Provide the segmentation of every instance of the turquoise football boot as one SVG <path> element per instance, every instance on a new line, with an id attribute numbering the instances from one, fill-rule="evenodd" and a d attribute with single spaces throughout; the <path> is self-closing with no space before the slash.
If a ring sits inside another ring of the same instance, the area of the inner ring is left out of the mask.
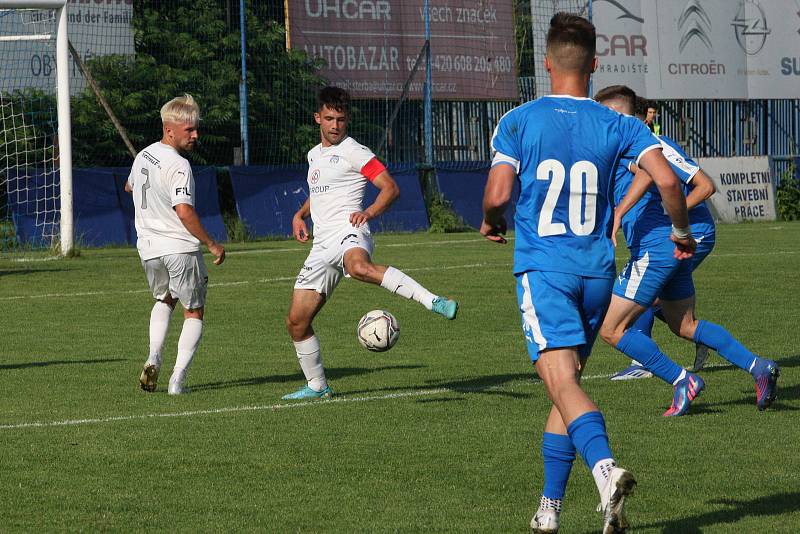
<path id="1" fill-rule="evenodd" d="M 322 391 L 317 391 L 311 388 L 307 385 L 304 386 L 292 393 L 283 396 L 281 400 L 302 400 L 325 399 L 329 399 L 333 397 L 333 392 L 330 387 L 325 387 Z"/>
<path id="2" fill-rule="evenodd" d="M 444 317 L 449 320 L 455 319 L 458 309 L 458 304 L 456 301 L 443 297 L 436 297 L 432 304 L 432 311 Z"/>

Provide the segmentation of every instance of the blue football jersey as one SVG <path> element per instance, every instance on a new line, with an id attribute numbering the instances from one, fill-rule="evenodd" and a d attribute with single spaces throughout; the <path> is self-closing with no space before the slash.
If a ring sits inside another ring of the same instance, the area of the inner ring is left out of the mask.
<path id="1" fill-rule="evenodd" d="M 520 184 L 520 195 L 516 206 L 515 223 L 516 227 L 514 274 L 537 270 L 567 273 L 590 277 L 614 278 L 615 274 L 614 252 L 610 237 L 614 201 L 613 192 L 614 175 L 622 157 L 636 160 L 649 149 L 660 148 L 659 142 L 641 121 L 617 113 L 589 99 L 566 96 L 546 96 L 512 109 L 501 118 L 491 141 L 496 164 L 510 164 L 515 166 Z"/>
<path id="2" fill-rule="evenodd" d="M 672 166 L 681 181 L 683 185 L 684 194 L 688 196 L 692 189 L 690 182 L 699 169 L 699 165 L 687 155 L 679 145 L 669 137 L 661 135 L 657 136 L 662 144 L 664 154 L 667 160 Z M 696 236 L 711 235 L 715 230 L 715 226 L 713 218 L 709 209 L 704 201 L 700 203 L 688 212 L 689 218 L 693 233 Z M 685 163 L 689 168 L 693 168 L 693 172 L 689 173 L 678 172 L 677 168 L 682 166 Z"/>
<path id="3" fill-rule="evenodd" d="M 638 203 L 623 217 L 622 228 L 629 248 L 636 250 L 642 245 L 651 245 L 669 238 L 672 223 L 663 205 L 661 196 L 656 186 L 652 185 Z M 661 144 L 663 153 L 673 171 L 682 183 L 684 195 L 688 195 L 692 188 L 689 184 L 700 168 L 673 140 L 663 136 L 657 136 Z M 714 231 L 714 223 L 709 211 L 703 202 L 688 212 L 693 232 L 697 235 L 706 235 Z M 620 203 L 630 187 L 635 176 L 628 169 L 632 160 L 624 158 L 617 169 L 614 189 L 615 203 Z"/>

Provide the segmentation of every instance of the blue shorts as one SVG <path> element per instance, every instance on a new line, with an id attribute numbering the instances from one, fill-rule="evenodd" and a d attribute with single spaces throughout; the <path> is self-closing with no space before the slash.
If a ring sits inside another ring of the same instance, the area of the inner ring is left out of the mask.
<path id="1" fill-rule="evenodd" d="M 632 301 L 646 308 L 651 306 L 657 298 L 669 301 L 681 300 L 693 296 L 695 292 L 691 271 L 707 256 L 710 248 L 696 264 L 693 259 L 679 261 L 673 257 L 675 246 L 672 241 L 666 239 L 656 244 L 643 245 L 631 252 L 631 258 L 618 276 L 613 288 L 613 294 Z"/>
<path id="2" fill-rule="evenodd" d="M 538 271 L 530 271 L 517 275 L 517 294 L 528 351 L 532 361 L 538 361 L 540 350 L 577 346 L 580 357 L 584 359 L 588 357 L 609 304 L 613 279 L 584 277 L 572 274 Z"/>
<path id="3" fill-rule="evenodd" d="M 694 271 L 713 250 L 715 243 L 715 234 L 712 233 L 708 235 L 695 236 L 697 243 L 696 251 L 691 259 L 692 263 L 692 271 Z"/>

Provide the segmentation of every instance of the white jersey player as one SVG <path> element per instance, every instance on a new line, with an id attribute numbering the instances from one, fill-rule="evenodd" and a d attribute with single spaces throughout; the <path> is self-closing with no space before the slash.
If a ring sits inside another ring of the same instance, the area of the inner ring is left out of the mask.
<path id="1" fill-rule="evenodd" d="M 343 276 L 382 286 L 392 292 L 420 303 L 428 309 L 449 319 L 455 319 L 458 303 L 445 297 L 436 296 L 396 268 L 372 263 L 373 241 L 367 221 L 385 212 L 399 195 L 399 188 L 386 169 L 369 149 L 346 135 L 349 118 L 349 94 L 337 87 L 325 87 L 320 91 L 315 121 L 320 127 L 321 143 L 308 152 L 309 169 L 308 174 L 309 198 L 292 218 L 293 235 L 300 242 L 308 242 L 309 235 L 305 220 L 310 216 L 314 225 L 313 247 L 296 280 L 290 309 L 286 319 L 287 329 L 294 343 L 298 359 L 307 383 L 295 392 L 285 395 L 282 399 L 301 399 L 330 398 L 333 393 L 327 383 L 322 362 L 319 343 L 311 324 Z M 363 200 L 368 181 L 381 190 L 373 204 L 364 209 Z"/>
<path id="2" fill-rule="evenodd" d="M 184 307 L 184 323 L 179 341 L 177 358 L 168 389 L 169 394 L 183 394 L 187 371 L 198 346 L 203 331 L 203 316 L 208 276 L 199 244 L 204 243 L 216 258 L 214 263 L 218 265 L 224 261 L 225 249 L 213 240 L 205 230 L 194 208 L 195 186 L 190 164 L 180 153 L 192 150 L 198 138 L 199 107 L 189 94 L 172 100 L 162 107 L 163 139 L 144 149 L 136 156 L 125 189 L 133 195 L 138 252 L 151 290 L 156 302 L 151 312 L 149 329 L 150 345 L 149 356 L 140 376 L 140 387 L 147 392 L 155 391 L 162 360 L 161 352 L 168 331 L 171 314 L 178 300 Z"/>

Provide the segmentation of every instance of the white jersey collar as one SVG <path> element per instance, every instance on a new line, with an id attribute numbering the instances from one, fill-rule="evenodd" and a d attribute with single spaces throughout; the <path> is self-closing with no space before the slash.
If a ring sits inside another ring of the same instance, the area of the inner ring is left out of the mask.
<path id="1" fill-rule="evenodd" d="M 579 97 L 571 95 L 558 95 L 553 94 L 549 95 L 543 95 L 543 97 L 560 98 L 564 98 L 578 100 L 592 100 L 591 98 L 587 97 Z"/>

